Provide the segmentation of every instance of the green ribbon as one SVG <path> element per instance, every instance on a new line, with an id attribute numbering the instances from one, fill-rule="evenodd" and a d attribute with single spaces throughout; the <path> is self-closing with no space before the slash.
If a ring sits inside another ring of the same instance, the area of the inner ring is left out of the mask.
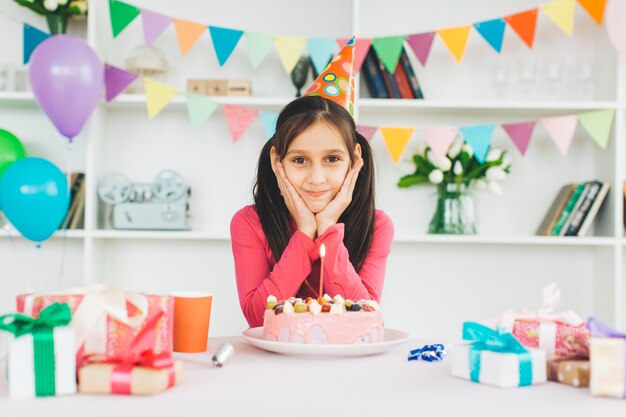
<path id="1" fill-rule="evenodd" d="M 54 396 L 56 392 L 56 385 L 55 381 L 56 369 L 54 350 L 54 340 L 53 331 L 55 327 L 68 325 L 71 320 L 71 311 L 67 304 L 55 303 L 42 310 L 38 318 L 34 318 L 21 314 L 11 314 L 0 316 L 0 330 L 8 331 L 16 337 L 20 337 L 27 334 L 32 334 L 33 338 L 35 381 L 36 396 Z"/>
<path id="2" fill-rule="evenodd" d="M 519 361 L 519 386 L 526 386 L 532 384 L 532 362 L 530 353 L 517 340 L 511 333 L 504 332 L 502 329 L 494 330 L 480 324 L 472 322 L 465 322 L 463 326 L 463 340 L 474 341 L 469 352 L 470 376 L 471 380 L 475 382 L 479 382 L 481 363 L 481 352 L 485 350 L 500 353 L 512 353 L 518 355 Z"/>

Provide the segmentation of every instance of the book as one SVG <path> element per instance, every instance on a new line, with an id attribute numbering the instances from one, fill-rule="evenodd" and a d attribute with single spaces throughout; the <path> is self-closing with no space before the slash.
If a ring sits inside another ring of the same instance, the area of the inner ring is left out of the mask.
<path id="1" fill-rule="evenodd" d="M 566 205 L 561 212 L 553 229 L 551 233 L 554 236 L 559 236 L 560 231 L 565 223 L 577 201 L 584 188 L 584 183 L 579 183 L 581 184 L 577 184 L 576 188 L 568 200 Z"/>
<path id="2" fill-rule="evenodd" d="M 552 235 L 552 231 L 558 220 L 561 213 L 577 187 L 577 183 L 572 183 L 565 185 L 560 189 L 543 219 L 536 232 L 537 235 L 543 235 L 548 236 Z"/>
<path id="3" fill-rule="evenodd" d="M 370 50 L 375 58 L 379 67 L 379 70 L 382 76 L 384 84 L 388 94 L 389 98 L 395 98 L 393 99 L 402 98 L 399 91 L 395 80 L 393 76 L 387 69 L 380 59 L 378 57 L 373 48 L 370 49 Z"/>
<path id="4" fill-rule="evenodd" d="M 588 232 L 591 225 L 602 205 L 605 200 L 609 190 L 610 190 L 610 182 L 602 182 L 602 184 L 583 221 L 577 233 L 577 236 L 585 236 Z"/>
<path id="5" fill-rule="evenodd" d="M 418 99 L 423 99 L 424 97 L 419 83 L 409 59 L 408 55 L 403 47 L 401 54 L 399 65 L 402 65 L 412 91 L 413 98 Z"/>
<path id="6" fill-rule="evenodd" d="M 410 84 L 403 66 L 399 62 L 394 72 L 393 76 L 398 88 L 398 90 L 402 99 L 413 99 L 414 97 L 412 93 Z"/>
<path id="7" fill-rule="evenodd" d="M 591 181 L 589 184 L 589 188 L 583 196 L 583 200 L 580 206 L 577 211 L 572 214 L 572 220 L 570 224 L 565 233 L 565 236 L 576 236 L 581 226 L 583 221 L 589 210 L 593 202 L 597 196 L 600 190 L 602 183 L 598 181 Z"/>
<path id="8" fill-rule="evenodd" d="M 84 228 L 84 216 L 85 194 L 85 183 L 84 179 L 81 183 L 80 188 L 76 196 L 75 210 L 69 224 L 69 229 L 80 229 Z"/>
<path id="9" fill-rule="evenodd" d="M 383 78 L 379 68 L 378 60 L 372 47 L 370 49 L 363 63 L 361 71 L 365 81 L 371 97 L 374 98 L 389 98 Z"/>
<path id="10" fill-rule="evenodd" d="M 70 187 L 70 201 L 67 214 L 65 219 L 59 229 L 65 229 L 69 228 L 69 225 L 75 212 L 76 206 L 76 198 L 79 192 L 81 187 L 84 180 L 84 173 L 75 172 L 71 174 Z"/>
<path id="11" fill-rule="evenodd" d="M 589 190 L 591 186 L 590 182 L 582 183 L 583 188 L 577 199 L 568 216 L 565 222 L 559 231 L 559 236 L 565 236 L 565 234 L 573 220 L 576 214 L 583 202 L 585 198 L 585 196 Z"/>

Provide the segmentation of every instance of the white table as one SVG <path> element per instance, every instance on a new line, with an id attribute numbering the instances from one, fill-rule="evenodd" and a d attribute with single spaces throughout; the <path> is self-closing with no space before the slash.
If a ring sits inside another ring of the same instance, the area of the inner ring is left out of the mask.
<path id="1" fill-rule="evenodd" d="M 91 417 L 103 416 L 112 417 L 130 416 L 153 417 L 227 416 L 231 415 L 296 417 L 301 416 L 333 416 L 342 417 L 420 415 L 426 412 L 435 417 L 452 415 L 509 417 L 514 416 L 617 416 L 626 413 L 626 401 L 592 397 L 587 390 L 554 383 L 515 389 L 499 389 L 455 378 L 450 375 L 449 358 L 442 363 L 407 362 L 408 350 L 424 345 L 424 341 L 412 340 L 386 353 L 360 358 L 309 358 L 279 355 L 260 350 L 250 345 L 241 337 L 211 338 L 209 352 L 213 352 L 223 341 L 235 346 L 235 357 L 221 369 L 211 365 L 211 353 L 177 356 L 185 360 L 185 375 L 182 383 L 163 393 L 149 397 L 77 395 L 73 396 L 16 401 L 7 399 L 4 378 L 0 378 L 0 417 L 86 416 Z"/>

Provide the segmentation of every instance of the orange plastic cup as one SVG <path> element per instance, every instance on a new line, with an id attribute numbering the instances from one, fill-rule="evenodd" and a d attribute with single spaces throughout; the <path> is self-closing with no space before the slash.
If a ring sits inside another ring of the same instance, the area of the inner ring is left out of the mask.
<path id="1" fill-rule="evenodd" d="M 208 338 L 213 294 L 205 292 L 193 291 L 182 291 L 171 293 L 174 298 L 174 317 L 173 348 L 175 352 L 197 353 L 207 351 Z"/>

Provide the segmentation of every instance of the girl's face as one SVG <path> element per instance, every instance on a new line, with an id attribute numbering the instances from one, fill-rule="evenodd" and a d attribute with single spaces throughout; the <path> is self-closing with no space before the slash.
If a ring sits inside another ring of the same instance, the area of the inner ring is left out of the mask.
<path id="1" fill-rule="evenodd" d="M 334 198 L 339 191 L 348 172 L 352 165 L 349 151 L 339 131 L 322 121 L 315 123 L 305 130 L 292 141 L 282 162 L 287 177 L 310 210 L 315 214 L 321 212 Z M 360 157 L 360 146 L 357 145 L 356 153 Z"/>

